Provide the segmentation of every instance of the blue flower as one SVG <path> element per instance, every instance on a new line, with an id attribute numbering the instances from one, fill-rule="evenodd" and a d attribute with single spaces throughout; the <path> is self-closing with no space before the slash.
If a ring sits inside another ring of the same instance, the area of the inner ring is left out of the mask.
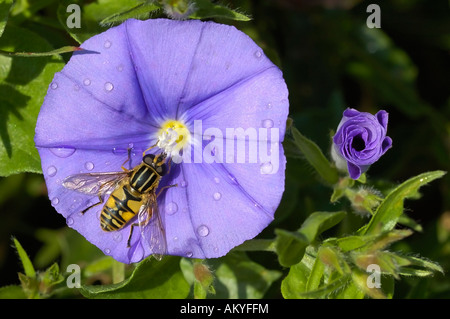
<path id="1" fill-rule="evenodd" d="M 374 115 L 366 112 L 360 112 L 354 109 L 349 108 L 343 112 L 343 117 L 338 126 L 337 131 L 333 138 L 332 156 L 338 168 L 343 170 L 347 170 L 352 179 L 358 179 L 362 173 L 366 172 L 371 164 L 375 163 L 388 149 L 392 147 L 392 139 L 387 136 L 388 113 L 382 110 Z"/>
<path id="2" fill-rule="evenodd" d="M 154 253 L 139 231 L 134 231 L 128 247 L 127 240 L 133 223 L 138 223 L 136 217 L 119 230 L 108 232 L 100 228 L 100 216 L 103 205 L 94 206 L 85 212 L 80 212 L 100 201 L 93 189 L 91 194 L 74 191 L 74 187 L 67 187 L 68 178 L 77 174 L 119 172 L 130 151 L 130 161 L 124 165 L 128 170 L 142 163 L 144 151 L 156 144 L 148 153 L 167 154 L 171 162 L 170 172 L 162 177 L 156 194 L 163 190 L 157 198 L 168 254 L 199 258 L 211 258 L 223 256 L 232 248 L 257 235 L 271 222 L 284 190 L 285 158 L 282 146 L 288 110 L 288 92 L 281 72 L 249 37 L 233 27 L 210 22 L 157 19 L 145 21 L 130 20 L 82 43 L 84 51 L 75 53 L 62 71 L 56 74 L 49 88 L 36 125 L 35 143 L 41 157 L 42 167 L 52 205 L 66 218 L 68 224 L 105 253 L 124 263 L 136 262 Z"/>

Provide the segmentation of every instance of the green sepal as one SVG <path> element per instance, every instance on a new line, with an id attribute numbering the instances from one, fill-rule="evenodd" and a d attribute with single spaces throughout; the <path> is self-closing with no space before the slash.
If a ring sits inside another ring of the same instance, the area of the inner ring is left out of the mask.
<path id="1" fill-rule="evenodd" d="M 306 161 L 315 169 L 318 174 L 320 178 L 328 184 L 332 185 L 338 182 L 339 178 L 338 172 L 335 166 L 330 163 L 319 148 L 316 143 L 302 135 L 295 127 L 292 127 L 291 131 L 294 139 L 294 143 L 303 155 Z"/>

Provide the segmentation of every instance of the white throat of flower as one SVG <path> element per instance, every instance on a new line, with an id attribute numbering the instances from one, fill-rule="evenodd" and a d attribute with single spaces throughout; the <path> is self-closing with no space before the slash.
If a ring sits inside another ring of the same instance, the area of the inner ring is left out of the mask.
<path id="1" fill-rule="evenodd" d="M 189 145 L 191 139 L 191 135 L 189 131 L 186 126 L 182 122 L 175 120 L 168 120 L 162 124 L 161 128 L 158 133 L 158 139 L 157 146 L 165 152 L 169 157 L 180 156 L 180 151 L 187 145 Z"/>

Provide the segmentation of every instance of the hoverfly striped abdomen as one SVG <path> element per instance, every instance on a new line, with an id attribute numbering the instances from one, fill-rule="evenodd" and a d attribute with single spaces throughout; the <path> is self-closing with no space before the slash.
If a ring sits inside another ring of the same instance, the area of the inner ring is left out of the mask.
<path id="1" fill-rule="evenodd" d="M 131 219 L 136 215 L 142 205 L 143 198 L 141 194 L 132 189 L 129 184 L 125 183 L 113 192 L 102 209 L 100 220 L 102 229 L 106 231 L 114 231 L 120 229 Z"/>

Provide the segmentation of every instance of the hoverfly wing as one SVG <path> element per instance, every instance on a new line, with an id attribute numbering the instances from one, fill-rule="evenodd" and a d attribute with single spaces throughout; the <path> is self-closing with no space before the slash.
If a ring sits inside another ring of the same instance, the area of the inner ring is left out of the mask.
<path id="1" fill-rule="evenodd" d="M 105 194 L 110 192 L 116 187 L 120 180 L 121 180 L 127 176 L 127 172 L 109 172 L 105 173 L 85 173 L 72 175 L 66 178 L 63 182 L 63 186 L 68 189 L 77 191 L 84 194 L 91 195 L 98 195 Z"/>
<path id="2" fill-rule="evenodd" d="M 163 225 L 159 211 L 155 195 L 150 193 L 149 199 L 141 208 L 138 215 L 139 226 L 142 238 L 144 240 L 144 244 L 148 245 L 153 255 L 157 260 L 161 260 L 163 256 L 167 254 L 167 244 L 164 226 Z"/>

